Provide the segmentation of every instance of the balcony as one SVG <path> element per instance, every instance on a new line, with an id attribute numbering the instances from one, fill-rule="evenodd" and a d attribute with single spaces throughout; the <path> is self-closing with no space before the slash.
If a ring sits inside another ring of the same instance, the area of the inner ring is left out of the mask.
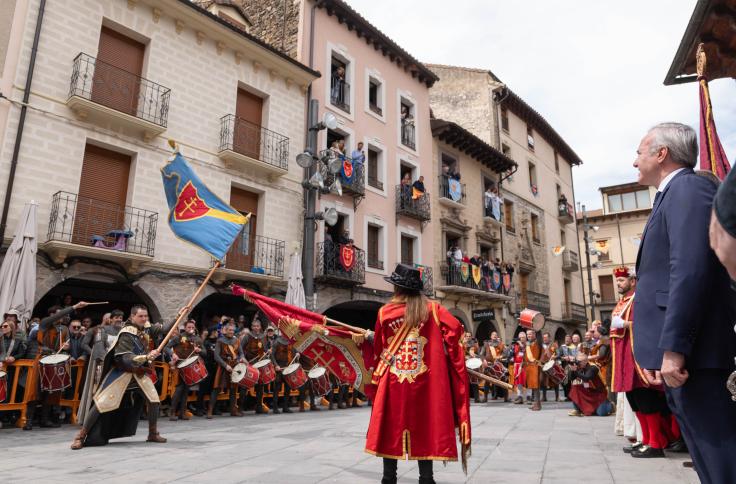
<path id="1" fill-rule="evenodd" d="M 337 77 L 333 76 L 331 80 L 330 101 L 332 105 L 350 114 L 350 84 L 347 82 Z"/>
<path id="2" fill-rule="evenodd" d="M 577 253 L 568 249 L 564 249 L 562 256 L 562 270 L 566 272 L 575 272 L 579 270 L 579 258 Z"/>
<path id="3" fill-rule="evenodd" d="M 572 204 L 568 203 L 566 199 L 560 199 L 558 205 L 558 219 L 560 223 L 567 224 L 573 223 L 575 219 L 574 216 L 574 212 Z"/>
<path id="4" fill-rule="evenodd" d="M 53 194 L 50 213 L 47 240 L 41 247 L 45 251 L 59 264 L 69 256 L 79 256 L 116 261 L 129 267 L 152 260 L 154 256 L 158 213 L 130 206 L 121 206 L 63 191 Z"/>
<path id="5" fill-rule="evenodd" d="M 490 276 L 481 276 L 479 283 L 474 280 L 472 272 L 472 266 L 469 264 L 464 264 L 468 267 L 467 278 L 463 273 L 459 265 L 442 263 L 440 267 L 443 285 L 437 286 L 435 289 L 442 291 L 447 294 L 451 294 L 473 298 L 480 296 L 487 299 L 501 301 L 510 301 L 512 298 L 504 294 L 502 285 L 498 290 L 493 289 Z"/>
<path id="6" fill-rule="evenodd" d="M 66 104 L 80 119 L 112 124 L 141 134 L 148 141 L 166 131 L 169 105 L 170 89 L 94 58 L 81 52 L 74 61 L 69 93 Z"/>
<path id="7" fill-rule="evenodd" d="M 585 307 L 582 305 L 574 303 L 569 303 L 561 302 L 561 319 L 564 321 L 574 323 L 583 323 L 587 322 L 587 315 Z"/>
<path id="8" fill-rule="evenodd" d="M 451 208 L 464 209 L 466 204 L 466 186 L 455 179 L 442 175 L 438 176 L 439 186 L 439 199 L 440 203 Z"/>
<path id="9" fill-rule="evenodd" d="M 401 131 L 401 144 L 413 150 L 417 149 L 416 148 L 415 137 L 415 126 L 412 122 L 411 124 L 407 123 L 408 124 L 402 124 Z"/>
<path id="10" fill-rule="evenodd" d="M 347 195 L 353 197 L 353 202 L 355 210 L 365 196 L 365 165 L 357 165 L 353 164 L 353 171 L 350 180 L 345 179 L 342 170 L 336 174 L 331 173 L 327 165 L 320 163 L 319 168 L 324 181 L 325 188 L 329 189 L 334 184 L 336 177 L 340 182 L 343 196 Z M 343 156 L 341 159 L 351 161 L 351 159 Z"/>
<path id="11" fill-rule="evenodd" d="M 229 114 L 221 118 L 220 141 L 218 156 L 231 167 L 243 169 L 252 169 L 273 177 L 279 177 L 288 174 L 289 138 L 239 117 Z"/>
<path id="12" fill-rule="evenodd" d="M 257 235 L 248 237 L 238 237 L 229 250 L 224 260 L 221 271 L 228 275 L 248 279 L 258 280 L 267 277 L 282 279 L 284 274 L 285 241 Z"/>
<path id="13" fill-rule="evenodd" d="M 361 249 L 353 247 L 355 261 L 348 271 L 342 263 L 341 253 L 345 245 L 328 242 L 318 243 L 316 252 L 317 256 L 315 270 L 315 281 L 343 286 L 350 286 L 361 285 L 365 283 L 365 271 L 366 261 L 365 252 Z"/>
<path id="14" fill-rule="evenodd" d="M 430 200 L 429 194 L 425 193 L 417 198 L 413 198 L 413 191 L 411 186 L 407 185 L 397 185 L 395 188 L 395 195 L 396 215 L 399 216 L 401 215 L 418 220 L 422 223 L 422 226 L 431 219 Z"/>
<path id="15" fill-rule="evenodd" d="M 517 312 L 518 312 L 526 308 L 541 312 L 546 316 L 550 316 L 550 301 L 548 295 L 531 291 L 526 291 L 526 298 L 523 298 L 521 292 L 517 290 L 516 297 L 516 302 Z"/>

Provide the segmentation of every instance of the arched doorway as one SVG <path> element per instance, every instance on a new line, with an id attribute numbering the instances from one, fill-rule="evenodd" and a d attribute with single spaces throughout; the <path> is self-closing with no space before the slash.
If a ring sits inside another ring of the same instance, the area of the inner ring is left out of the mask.
<path id="1" fill-rule="evenodd" d="M 34 307 L 33 316 L 42 318 L 46 316 L 50 307 L 58 304 L 62 305 L 66 296 L 71 296 L 72 304 L 81 301 L 94 302 L 105 301 L 109 304 L 88 306 L 79 317 L 91 317 L 94 324 L 99 324 L 104 314 L 116 309 L 122 310 L 127 318 L 132 306 L 136 304 L 143 304 L 148 308 L 150 322 L 161 322 L 161 314 L 150 298 L 139 288 L 120 282 L 111 282 L 108 278 L 102 279 L 70 278 L 55 286 L 42 297 Z"/>
<path id="2" fill-rule="evenodd" d="M 582 336 L 579 330 L 575 329 L 577 330 L 574 330 L 572 334 L 574 335 L 578 335 L 582 342 Z"/>
<path id="3" fill-rule="evenodd" d="M 518 339 L 518 336 L 520 332 L 526 332 L 527 330 L 528 329 L 521 326 L 522 325 L 517 325 L 517 326 L 512 335 L 512 339 L 514 340 Z"/>
<path id="4" fill-rule="evenodd" d="M 486 341 L 490 339 L 491 333 L 495 331 L 498 332 L 497 328 L 494 323 L 489 320 L 483 320 L 478 326 L 475 333 L 475 337 L 479 344 L 481 344 Z"/>
<path id="5" fill-rule="evenodd" d="M 564 342 L 565 337 L 567 334 L 564 328 L 560 327 L 559 326 L 554 335 L 554 339 L 557 343 L 557 344 L 561 346 Z"/>
<path id="6" fill-rule="evenodd" d="M 383 304 L 377 301 L 363 300 L 356 300 L 337 304 L 325 310 L 323 314 L 328 317 L 347 324 L 371 330 L 375 329 L 378 311 Z"/>
<path id="7" fill-rule="evenodd" d="M 246 324 L 249 326 L 257 310 L 256 306 L 248 302 L 242 297 L 237 296 L 227 293 L 213 293 L 201 300 L 192 310 L 190 314 L 197 323 L 198 330 L 202 331 L 209 328 L 214 322 L 215 317 L 227 316 L 233 318 L 236 322 L 242 314 L 245 318 Z"/>
<path id="8" fill-rule="evenodd" d="M 465 331 L 472 332 L 472 326 L 464 312 L 456 308 L 449 308 L 448 311 L 464 325 Z"/>

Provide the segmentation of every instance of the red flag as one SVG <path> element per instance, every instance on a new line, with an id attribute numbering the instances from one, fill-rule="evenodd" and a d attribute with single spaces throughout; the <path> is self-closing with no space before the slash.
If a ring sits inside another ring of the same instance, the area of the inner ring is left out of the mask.
<path id="1" fill-rule="evenodd" d="M 708 170 L 715 174 L 720 180 L 724 180 L 731 168 L 717 133 L 712 111 L 712 107 L 707 80 L 704 74 L 706 62 L 705 57 L 705 53 L 701 44 L 698 49 L 697 56 L 700 105 L 700 166 L 701 170 Z"/>
<path id="2" fill-rule="evenodd" d="M 243 297 L 257 306 L 273 324 L 278 326 L 284 336 L 290 339 L 298 351 L 326 368 L 341 381 L 349 384 L 363 392 L 365 384 L 369 383 L 371 372 L 367 367 L 373 366 L 373 344 L 358 338 L 359 342 L 353 340 L 356 334 L 345 328 L 328 325 L 326 316 L 315 313 L 233 285 L 232 290 L 234 295 Z"/>

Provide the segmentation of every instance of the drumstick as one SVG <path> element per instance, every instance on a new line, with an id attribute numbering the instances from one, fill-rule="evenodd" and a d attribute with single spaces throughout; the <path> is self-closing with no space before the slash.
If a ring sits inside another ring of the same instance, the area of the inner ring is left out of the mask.
<path id="1" fill-rule="evenodd" d="M 477 371 L 467 368 L 467 372 L 477 377 L 485 380 L 497 386 L 499 386 L 508 390 L 513 390 L 513 385 L 494 378 Z"/>

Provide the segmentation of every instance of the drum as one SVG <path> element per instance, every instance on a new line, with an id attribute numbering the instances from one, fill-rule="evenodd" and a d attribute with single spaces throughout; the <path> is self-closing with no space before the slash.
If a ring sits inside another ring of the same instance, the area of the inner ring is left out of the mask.
<path id="1" fill-rule="evenodd" d="M 235 366 L 231 374 L 231 381 L 243 388 L 249 389 L 255 386 L 259 380 L 259 372 L 253 365 L 249 365 L 246 363 L 240 363 Z"/>
<path id="2" fill-rule="evenodd" d="M 207 371 L 203 360 L 198 356 L 192 356 L 176 364 L 179 370 L 179 374 L 186 386 L 192 386 L 197 384 L 205 378 L 207 377 Z"/>
<path id="3" fill-rule="evenodd" d="M 545 322 L 545 318 L 543 314 L 537 311 L 529 309 L 525 309 L 521 311 L 519 318 L 519 325 L 527 329 L 531 329 L 535 331 L 540 331 L 544 326 Z"/>
<path id="4" fill-rule="evenodd" d="M 61 391 L 71 386 L 71 375 L 70 356 L 63 354 L 53 354 L 40 359 L 41 387 L 42 391 L 49 392 L 54 392 Z"/>
<path id="5" fill-rule="evenodd" d="M 553 386 L 556 387 L 565 380 L 566 373 L 562 366 L 555 361 L 551 360 L 544 365 L 542 369 L 543 371 L 548 377 Z"/>
<path id="6" fill-rule="evenodd" d="M 500 361 L 496 361 L 486 369 L 486 373 L 490 376 L 499 380 L 505 381 L 508 376 L 508 370 L 505 365 L 503 365 Z"/>
<path id="7" fill-rule="evenodd" d="M 3 371 L 0 371 L 0 403 L 5 401 L 7 397 L 7 373 Z"/>
<path id="8" fill-rule="evenodd" d="M 259 374 L 259 383 L 264 384 L 268 384 L 274 381 L 276 376 L 274 366 L 272 362 L 268 359 L 264 359 L 255 363 L 253 366 L 258 370 Z"/>
<path id="9" fill-rule="evenodd" d="M 331 386 L 326 369 L 324 367 L 314 366 L 308 373 L 308 375 L 314 397 L 321 397 L 328 394 L 331 390 Z"/>
<path id="10" fill-rule="evenodd" d="M 299 389 L 307 382 L 308 378 L 302 367 L 299 363 L 293 363 L 285 368 L 282 373 L 285 381 L 286 381 L 291 389 Z"/>
<path id="11" fill-rule="evenodd" d="M 481 371 L 482 364 L 482 360 L 479 358 L 470 358 L 466 360 L 466 367 L 471 370 L 479 372 Z M 476 376 L 472 374 L 469 374 L 471 384 L 480 384 L 480 379 Z"/>

